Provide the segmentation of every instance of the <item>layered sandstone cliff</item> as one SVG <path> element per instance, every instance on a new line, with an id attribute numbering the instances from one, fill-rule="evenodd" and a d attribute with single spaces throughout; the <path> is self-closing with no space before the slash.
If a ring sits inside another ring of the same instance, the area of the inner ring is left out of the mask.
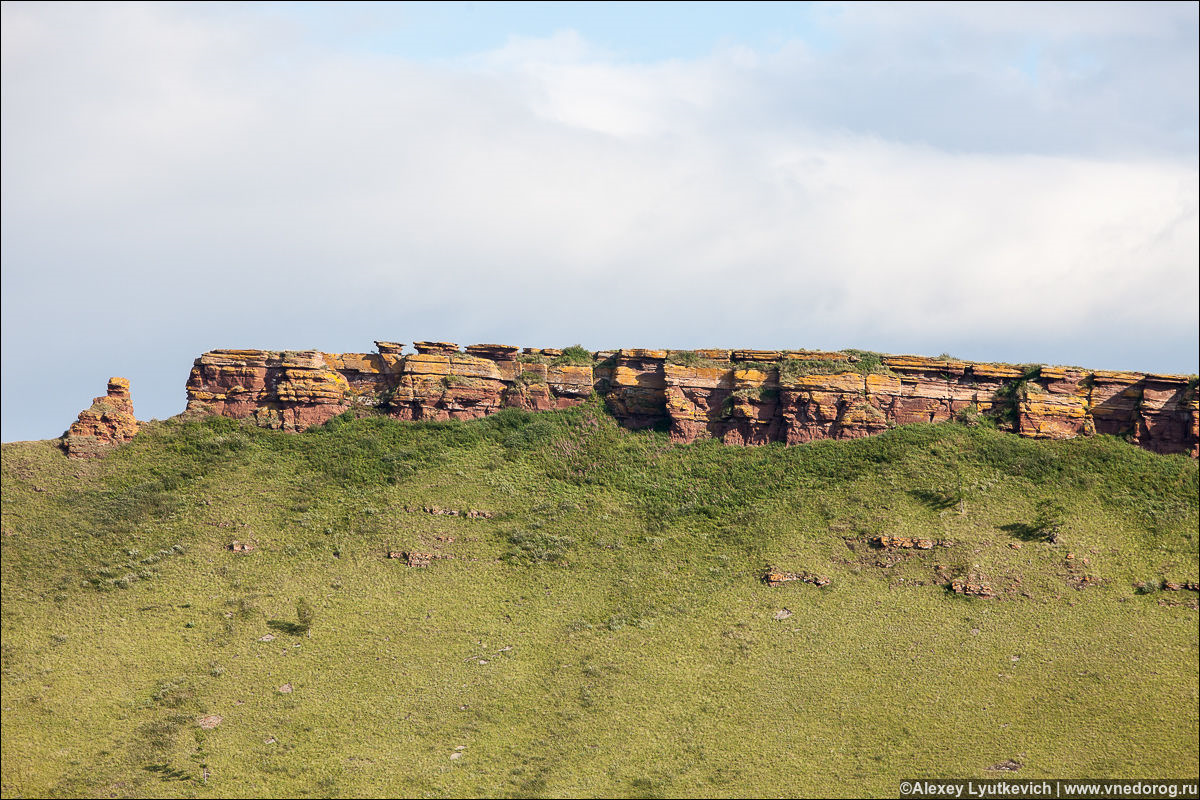
<path id="1" fill-rule="evenodd" d="M 90 458 L 101 457 L 109 450 L 132 439 L 139 429 L 131 401 L 129 380 L 122 377 L 111 377 L 108 382 L 106 395 L 94 399 L 91 407 L 79 413 L 78 418 L 63 436 L 63 446 L 68 456 L 74 458 Z"/>
<path id="2" fill-rule="evenodd" d="M 569 407 L 598 392 L 620 423 L 631 428 L 664 427 L 680 442 L 709 436 L 737 444 L 859 438 L 909 423 L 992 417 L 1003 427 L 1027 437 L 1058 439 L 1095 434 L 1115 434 L 1156 452 L 1198 454 L 1197 382 L 1184 376 L 1088 370 L 1053 366 L 1023 367 L 911 356 L 883 356 L 855 351 L 831 352 L 741 350 L 676 351 L 635 349 L 590 353 L 481 344 L 461 348 L 448 342 L 415 342 L 415 354 L 405 354 L 402 344 L 378 341 L 376 353 L 330 354 L 313 351 L 215 350 L 197 358 L 187 385 L 189 409 L 254 420 L 273 429 L 301 430 L 356 407 L 372 407 L 403 420 L 474 419 L 511 407 L 539 410 Z"/>

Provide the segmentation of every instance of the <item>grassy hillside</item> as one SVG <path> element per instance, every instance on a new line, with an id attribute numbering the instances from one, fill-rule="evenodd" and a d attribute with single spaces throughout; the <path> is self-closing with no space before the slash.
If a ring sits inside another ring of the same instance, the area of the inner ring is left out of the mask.
<path id="1" fill-rule="evenodd" d="M 510 411 L 473 423 L 401 423 L 382 418 L 340 418 L 302 435 L 276 434 L 222 418 L 152 423 L 129 445 L 100 462 L 68 461 L 50 441 L 3 445 L 2 795 L 7 796 L 403 795 L 418 796 L 894 794 L 902 777 L 983 777 L 1010 758 L 1024 765 L 1015 776 L 1194 776 L 1198 751 L 1198 629 L 1194 593 L 1155 590 L 1161 581 L 1197 578 L 1198 474 L 1195 460 L 1151 454 L 1111 438 L 1039 443 L 976 426 L 910 426 L 867 440 L 753 448 L 670 444 L 662 433 L 622 431 L 597 405 L 538 415 Z M 866 542 L 877 535 L 929 537 L 950 544 L 920 551 L 880 551 Z M 830 577 L 825 588 L 797 581 L 771 589 L 760 580 L 765 565 Z M 947 589 L 954 577 L 990 584 L 998 598 L 963 597 Z M 384 556 L 390 550 L 446 555 L 422 569 Z M 422 507 L 490 512 L 491 519 L 426 513 Z M 229 551 L 234 539 L 256 546 L 248 555 Z M 196 724 L 208 714 L 223 718 L 214 729 Z"/>

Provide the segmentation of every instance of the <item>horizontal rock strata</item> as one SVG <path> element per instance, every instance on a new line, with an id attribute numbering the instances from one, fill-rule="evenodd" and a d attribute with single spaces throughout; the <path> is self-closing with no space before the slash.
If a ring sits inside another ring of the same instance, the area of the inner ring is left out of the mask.
<path id="1" fill-rule="evenodd" d="M 129 441 L 135 436 L 139 428 L 131 401 L 129 380 L 121 377 L 111 377 L 108 382 L 106 395 L 94 399 L 90 407 L 79 414 L 78 418 L 62 437 L 62 444 L 68 456 L 74 458 L 94 458 L 101 457 L 114 447 Z"/>
<path id="2" fill-rule="evenodd" d="M 253 418 L 260 426 L 299 431 L 357 407 L 372 407 L 402 420 L 475 419 L 509 407 L 538 410 L 570 407 L 598 392 L 620 423 L 628 428 L 663 428 L 679 442 L 711 437 L 738 444 L 861 438 L 907 423 L 993 418 L 1001 427 L 1027 437 L 1053 439 L 1113 433 L 1155 452 L 1198 454 L 1198 410 L 1196 380 L 1184 376 L 1089 370 L 1051 366 L 1017 366 L 914 356 L 882 356 L 854 351 L 832 352 L 744 350 L 675 351 L 644 349 L 600 351 L 583 360 L 577 352 L 493 344 L 414 343 L 415 353 L 406 354 L 401 343 L 378 341 L 376 353 L 334 354 L 311 351 L 214 350 L 197 359 L 187 384 L 188 408 L 238 418 Z"/>

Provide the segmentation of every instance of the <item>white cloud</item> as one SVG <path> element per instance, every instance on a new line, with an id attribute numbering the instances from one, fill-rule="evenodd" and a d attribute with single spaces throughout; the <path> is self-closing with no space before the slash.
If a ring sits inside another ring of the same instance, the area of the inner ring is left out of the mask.
<path id="1" fill-rule="evenodd" d="M 823 3 L 825 13 L 838 19 L 843 27 L 896 33 L 948 28 L 973 32 L 990 37 L 1003 34 L 1026 36 L 1031 34 L 1066 39 L 1118 36 L 1169 37 L 1177 33 L 1180 26 L 1194 25 L 1197 16 L 1195 4 L 1184 2 L 1108 2 L 1090 3 L 1083 7 L 1077 2 L 1048 2 L 1033 0 L 1022 2 L 999 2 L 991 1 L 960 3 L 923 2 L 851 2 Z"/>
<path id="2" fill-rule="evenodd" d="M 70 364 L 84 341 L 90 355 L 67 373 L 84 387 L 48 409 L 60 430 L 110 373 L 129 371 L 142 414 L 178 412 L 189 358 L 220 346 L 369 348 L 372 338 L 453 338 L 537 345 L 845 346 L 1190 371 L 1197 355 L 1197 171 L 1194 157 L 1114 138 L 1067 153 L 1057 142 L 1038 153 L 969 134 L 995 121 L 986 115 L 954 132 L 955 146 L 887 133 L 879 87 L 863 75 L 895 67 L 883 86 L 905 80 L 904 64 L 862 63 L 851 69 L 797 44 L 770 55 L 729 47 L 700 60 L 621 64 L 570 31 L 545 40 L 513 39 L 498 52 L 450 64 L 323 49 L 251 17 L 203 17 L 179 6 L 4 6 L 4 356 L 7 376 L 34 369 L 33 358 Z M 1089 114 L 1118 116 L 1123 97 L 1094 103 L 1120 81 L 1085 98 Z M 4 383 L 5 439 L 24 392 L 9 379 Z M 952 98 L 995 89 L 990 75 L 955 85 Z M 936 92 L 906 116 L 944 113 L 946 97 Z M 1047 119 L 1070 118 L 1069 108 L 1048 111 Z"/>

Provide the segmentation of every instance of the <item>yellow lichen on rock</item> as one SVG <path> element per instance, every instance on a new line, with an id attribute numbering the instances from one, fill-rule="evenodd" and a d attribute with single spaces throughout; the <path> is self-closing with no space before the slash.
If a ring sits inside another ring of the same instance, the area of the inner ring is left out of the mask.
<path id="1" fill-rule="evenodd" d="M 749 369 L 735 369 L 733 372 L 733 378 L 737 388 L 743 388 L 749 385 L 756 385 L 764 383 L 768 377 L 767 373 L 758 369 L 753 368 Z"/>
<path id="2" fill-rule="evenodd" d="M 666 387 L 665 376 L 660 372 L 648 372 L 619 364 L 614 370 L 612 380 L 614 387 L 627 387 L 644 388 L 660 390 Z"/>
<path id="3" fill-rule="evenodd" d="M 619 351 L 619 357 L 626 359 L 651 360 L 656 360 L 661 361 L 666 359 L 668 354 L 667 350 L 636 348 L 630 349 L 623 349 Z"/>

